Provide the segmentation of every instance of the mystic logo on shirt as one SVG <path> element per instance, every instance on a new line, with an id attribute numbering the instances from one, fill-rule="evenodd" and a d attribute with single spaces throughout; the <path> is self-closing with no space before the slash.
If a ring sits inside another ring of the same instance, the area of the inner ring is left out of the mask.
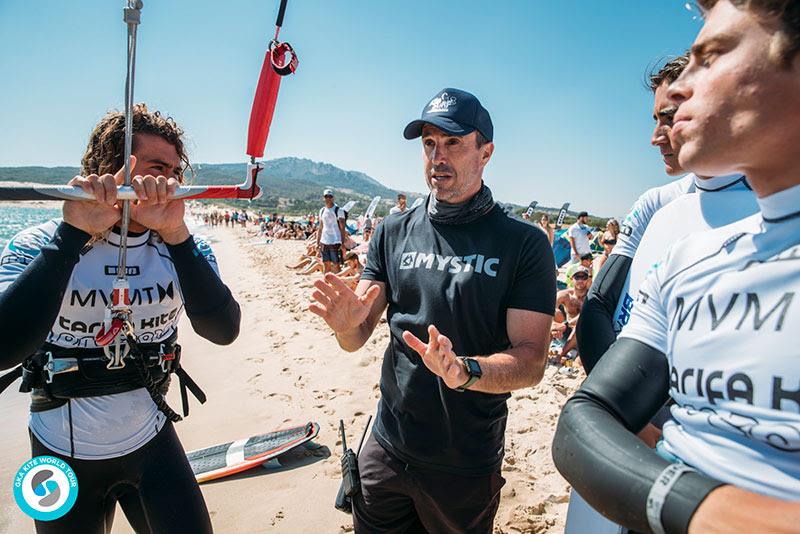
<path id="1" fill-rule="evenodd" d="M 493 278 L 497 276 L 500 262 L 500 258 L 488 258 L 480 254 L 474 254 L 463 256 L 444 256 L 433 253 L 426 254 L 415 251 L 411 252 L 404 252 L 401 256 L 399 270 L 406 270 L 423 268 L 427 270 L 446 271 L 451 274 L 466 273 L 474 272 L 478 274 L 484 274 Z"/>

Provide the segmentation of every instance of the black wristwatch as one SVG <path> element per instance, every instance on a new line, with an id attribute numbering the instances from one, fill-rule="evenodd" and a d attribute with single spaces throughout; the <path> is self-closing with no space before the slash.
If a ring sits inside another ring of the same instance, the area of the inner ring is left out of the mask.
<path id="1" fill-rule="evenodd" d="M 469 376 L 469 379 L 462 385 L 456 388 L 454 390 L 462 393 L 482 377 L 482 370 L 477 360 L 469 357 L 462 357 L 460 358 L 465 369 Z"/>

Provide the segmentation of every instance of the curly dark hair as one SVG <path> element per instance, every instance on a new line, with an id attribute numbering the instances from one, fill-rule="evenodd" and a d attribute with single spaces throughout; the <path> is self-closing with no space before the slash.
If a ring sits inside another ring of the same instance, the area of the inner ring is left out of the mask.
<path id="1" fill-rule="evenodd" d="M 682 73 L 689 62 L 689 53 L 669 59 L 658 71 L 654 66 L 647 75 L 647 85 L 654 93 L 663 83 L 672 84 Z"/>
<path id="2" fill-rule="evenodd" d="M 81 162 L 81 171 L 82 175 L 114 173 L 124 165 L 125 118 L 123 112 L 111 111 L 100 120 L 90 135 L 86 151 Z M 159 136 L 174 146 L 182 164 L 175 177 L 183 183 L 185 171 L 191 171 L 191 167 L 182 137 L 184 132 L 171 117 L 164 117 L 158 111 L 150 112 L 144 102 L 133 105 L 133 148 L 135 152 L 138 134 L 149 134 Z"/>
<path id="3" fill-rule="evenodd" d="M 784 66 L 788 66 L 800 49 L 800 3 L 796 0 L 728 0 L 737 8 L 750 10 L 768 17 L 775 17 L 781 21 L 786 39 L 783 44 L 781 58 Z M 717 4 L 719 0 L 695 0 L 702 10 L 707 11 L 711 9 Z"/>

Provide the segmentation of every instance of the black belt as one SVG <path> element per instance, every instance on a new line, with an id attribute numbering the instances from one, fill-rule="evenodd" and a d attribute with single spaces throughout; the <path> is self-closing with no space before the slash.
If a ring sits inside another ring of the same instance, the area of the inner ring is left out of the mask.
<path id="1" fill-rule="evenodd" d="M 18 378 L 22 377 L 21 392 L 34 392 L 31 408 L 34 412 L 47 410 L 66 404 L 68 399 L 115 394 L 145 387 L 161 411 L 173 421 L 181 420 L 164 402 L 163 396 L 169 385 L 169 375 L 173 373 L 177 375 L 180 384 L 182 405 L 184 416 L 189 414 L 187 390 L 203 404 L 206 400 L 205 394 L 180 365 L 181 347 L 174 342 L 174 337 L 162 343 L 148 344 L 130 343 L 123 347 L 123 358 L 118 361 L 108 357 L 103 349 L 75 349 L 46 345 L 20 365 L 0 378 L 0 391 L 5 389 Z"/>

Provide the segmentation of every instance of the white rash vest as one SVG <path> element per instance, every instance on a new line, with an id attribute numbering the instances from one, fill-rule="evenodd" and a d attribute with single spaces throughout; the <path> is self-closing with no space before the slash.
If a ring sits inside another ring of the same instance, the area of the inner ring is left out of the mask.
<path id="1" fill-rule="evenodd" d="M 118 394 L 72 399 L 65 406 L 30 414 L 29 426 L 33 434 L 51 450 L 69 456 L 74 443 L 75 459 L 104 459 L 118 457 L 133 451 L 147 443 L 164 425 L 166 418 L 157 408 L 144 388 Z M 140 343 L 157 343 L 170 337 L 176 329 L 184 307 L 176 270 L 165 244 L 148 231 L 140 235 L 130 234 L 128 238 L 127 268 L 134 327 Z M 47 343 L 68 348 L 96 349 L 95 336 L 102 324 L 106 307 L 111 297 L 112 285 L 117 273 L 119 234 L 110 232 L 105 240 L 92 243 L 82 249 L 80 260 L 74 268 L 56 320 L 46 338 Z M 23 231 L 11 239 L 0 257 L 0 292 L 4 291 L 52 239 L 61 220 L 54 220 Z M 206 241 L 195 235 L 196 246 L 218 275 L 216 259 Z"/>
<path id="2" fill-rule="evenodd" d="M 800 345 L 797 341 L 800 322 L 800 185 L 758 200 L 761 212 L 731 225 L 693 235 L 678 242 L 644 280 L 631 320 L 620 336 L 638 340 L 666 354 L 670 369 L 670 396 L 676 401 L 670 410 L 674 420 L 663 425 L 664 449 L 688 464 L 716 479 L 759 493 L 790 500 L 800 500 Z"/>
<path id="3" fill-rule="evenodd" d="M 633 258 L 626 280 L 614 313 L 613 329 L 618 335 L 629 319 L 640 286 L 649 271 L 671 245 L 689 234 L 723 226 L 742 219 L 759 211 L 756 197 L 742 175 L 730 175 L 702 179 L 692 174 L 661 188 L 652 189 L 640 197 L 631 213 L 639 213 L 635 218 L 629 215 L 628 219 L 635 220 L 632 233 L 624 239 L 622 232 L 611 254 L 622 254 Z M 686 184 L 686 177 L 692 177 L 691 186 Z"/>

